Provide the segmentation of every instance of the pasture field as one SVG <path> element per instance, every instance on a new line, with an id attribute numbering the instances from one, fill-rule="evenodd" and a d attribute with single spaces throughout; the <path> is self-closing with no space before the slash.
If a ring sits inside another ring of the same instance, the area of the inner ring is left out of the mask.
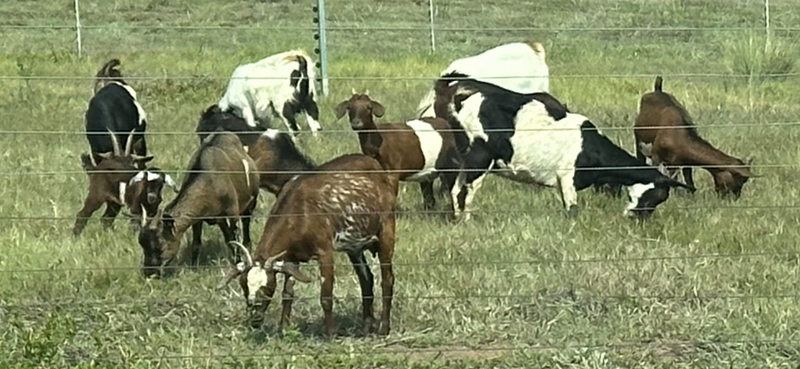
<path id="1" fill-rule="evenodd" d="M 297 285 L 292 326 L 279 338 L 272 333 L 280 305 L 272 304 L 266 330 L 256 332 L 244 324 L 244 302 L 235 290 L 213 291 L 227 265 L 221 233 L 215 227 L 204 232 L 207 263 L 196 269 L 185 267 L 173 279 L 144 281 L 140 273 L 141 249 L 122 218 L 109 233 L 101 229 L 98 210 L 81 237 L 73 240 L 70 230 L 88 187 L 78 156 L 88 150 L 82 123 L 95 71 L 109 58 L 118 57 L 149 117 L 148 142 L 157 164 L 179 179 L 199 141 L 193 132 L 201 111 L 221 97 L 234 66 L 298 46 L 313 51 L 311 1 L 82 0 L 84 58 L 74 55 L 73 1 L 4 1 L 0 6 L 1 43 L 0 148 L 0 367 L 7 368 L 592 368 L 797 368 L 800 363 L 799 249 L 797 164 L 800 159 L 795 32 L 776 29 L 765 44 L 762 2 L 741 0 L 585 0 L 491 1 L 437 0 L 437 52 L 430 54 L 426 4 L 412 1 L 331 0 L 327 9 L 330 27 L 329 33 L 330 95 L 321 100 L 321 122 L 325 131 L 317 141 L 306 130 L 300 138 L 302 147 L 318 164 L 341 154 L 359 151 L 357 139 L 344 120 L 334 121 L 333 106 L 349 96 L 351 89 L 367 90 L 388 109 L 382 122 L 409 118 L 434 76 L 452 60 L 510 41 L 536 39 L 545 44 L 553 94 L 593 120 L 612 139 L 633 153 L 632 126 L 641 94 L 652 89 L 655 74 L 664 74 L 664 89 L 675 94 L 691 111 L 702 135 L 723 150 L 738 157 L 755 157 L 754 171 L 764 176 L 749 181 L 739 202 L 716 199 L 708 172 L 695 172 L 699 191 L 692 197 L 676 191 L 647 224 L 638 225 L 621 217 L 624 201 L 588 190 L 579 193 L 582 214 L 575 219 L 565 218 L 555 189 L 538 189 L 490 176 L 474 200 L 478 211 L 469 224 L 449 224 L 423 213 L 417 184 L 402 184 L 395 259 L 396 291 L 391 333 L 387 338 L 356 337 L 361 295 L 347 257 L 336 255 L 335 309 L 341 337 L 324 340 L 318 282 Z M 799 2 L 772 1 L 771 26 L 794 27 L 800 19 Z M 258 240 L 273 197 L 262 191 L 252 236 Z M 622 28 L 692 27 L 701 29 L 654 31 Z M 306 272 L 316 276 L 315 265 L 305 265 Z M 764 78 L 762 72 L 789 75 Z M 165 203 L 175 195 L 165 190 Z"/>

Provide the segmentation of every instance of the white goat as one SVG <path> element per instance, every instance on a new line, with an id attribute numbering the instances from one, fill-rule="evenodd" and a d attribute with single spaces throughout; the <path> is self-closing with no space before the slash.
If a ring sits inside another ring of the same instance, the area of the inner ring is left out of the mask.
<path id="1" fill-rule="evenodd" d="M 538 42 L 529 41 L 504 44 L 485 51 L 479 54 L 455 60 L 445 69 L 441 72 L 440 76 L 456 72 L 477 80 L 493 84 L 515 92 L 522 93 L 549 92 L 549 68 L 545 61 L 545 50 L 542 44 Z M 432 87 L 419 103 L 417 110 L 418 117 L 435 117 L 433 106 L 435 95 Z"/>
<path id="2" fill-rule="evenodd" d="M 290 131 L 296 133 L 300 130 L 294 116 L 303 111 L 312 134 L 316 136 L 321 128 L 319 122 L 319 110 L 315 100 L 316 92 L 314 81 L 315 77 L 313 60 L 302 50 L 291 50 L 270 56 L 254 63 L 240 65 L 234 71 L 225 93 L 218 105 L 222 111 L 231 111 L 245 120 L 249 126 L 256 127 L 256 121 L 267 121 L 270 115 L 279 117 Z"/>

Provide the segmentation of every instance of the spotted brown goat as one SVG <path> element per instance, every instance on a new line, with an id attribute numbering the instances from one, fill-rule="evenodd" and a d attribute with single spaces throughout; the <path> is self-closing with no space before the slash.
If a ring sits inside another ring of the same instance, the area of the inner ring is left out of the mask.
<path id="1" fill-rule="evenodd" d="M 317 172 L 298 175 L 286 184 L 272 207 L 264 228 L 264 232 L 252 256 L 245 262 L 239 263 L 227 273 L 219 288 L 238 278 L 250 315 L 251 324 L 257 327 L 261 325 L 276 288 L 278 272 L 284 275 L 280 329 L 289 322 L 294 296 L 294 280 L 310 284 L 311 279 L 299 270 L 299 263 L 317 260 L 322 279 L 320 299 L 324 315 L 324 323 L 329 337 L 336 334 L 333 317 L 334 252 L 343 252 L 348 255 L 358 278 L 362 294 L 363 334 L 374 332 L 373 304 L 374 296 L 373 291 L 374 277 L 366 262 L 364 251 L 371 251 L 380 261 L 383 307 L 378 334 L 385 335 L 389 333 L 394 280 L 392 261 L 395 244 L 395 217 L 393 211 L 396 203 L 398 183 L 397 176 L 388 174 L 374 158 L 359 154 L 346 154 L 317 167 Z M 248 248 L 239 244 L 246 252 Z"/>
<path id="2" fill-rule="evenodd" d="M 685 183 L 694 188 L 694 183 L 691 166 L 699 166 L 707 170 L 713 177 L 716 192 L 722 196 L 731 196 L 738 199 L 745 184 L 750 178 L 758 177 L 749 169 L 752 159 L 745 161 L 731 156 L 716 148 L 700 136 L 691 117 L 686 109 L 673 95 L 662 90 L 663 78 L 657 75 L 654 85 L 654 91 L 643 94 L 640 100 L 639 112 L 635 120 L 634 130 L 637 158 L 644 161 L 651 160 L 652 165 L 660 167 L 669 175 L 673 177 L 677 176 L 677 168 L 681 166 Z"/>
<path id="3" fill-rule="evenodd" d="M 130 202 L 126 202 L 126 185 L 145 164 L 153 159 L 153 156 L 140 156 L 131 153 L 133 135 L 127 135 L 126 147 L 122 150 L 115 134 L 109 130 L 112 146 L 112 152 L 96 153 L 87 153 L 81 154 L 82 165 L 89 178 L 89 188 L 83 206 L 77 214 L 73 229 L 73 235 L 77 236 L 81 234 L 92 214 L 105 203 L 106 207 L 102 221 L 105 229 L 110 228 L 123 205 Z M 103 159 L 98 163 L 95 159 L 95 155 Z"/>
<path id="4" fill-rule="evenodd" d="M 146 277 L 159 276 L 164 274 L 163 268 L 175 260 L 180 249 L 180 242 L 184 233 L 191 227 L 193 234 L 191 246 L 191 259 L 197 261 L 201 239 L 203 223 L 219 225 L 226 242 L 236 240 L 237 223 L 240 219 L 242 223 L 243 243 L 250 245 L 250 218 L 256 206 L 259 189 L 257 174 L 253 171 L 255 164 L 252 159 L 245 151 L 239 139 L 230 132 L 218 131 L 206 138 L 190 160 L 188 168 L 189 172 L 181 184 L 179 192 L 175 198 L 150 219 L 144 211 L 138 240 L 144 255 L 143 272 Z"/>
<path id="5" fill-rule="evenodd" d="M 453 134 L 447 121 L 441 118 L 427 117 L 411 120 L 401 123 L 384 123 L 376 124 L 373 117 L 382 117 L 385 112 L 384 106 L 369 96 L 369 91 L 359 95 L 354 89 L 350 98 L 339 103 L 334 109 L 337 120 L 342 118 L 347 112 L 351 128 L 358 133 L 361 149 L 364 154 L 372 156 L 379 160 L 385 169 L 398 175 L 400 181 L 419 182 L 425 210 L 431 210 L 435 205 L 433 182 L 437 177 L 441 179 L 443 189 L 449 192 L 455 182 L 460 164 L 460 157 Z"/>

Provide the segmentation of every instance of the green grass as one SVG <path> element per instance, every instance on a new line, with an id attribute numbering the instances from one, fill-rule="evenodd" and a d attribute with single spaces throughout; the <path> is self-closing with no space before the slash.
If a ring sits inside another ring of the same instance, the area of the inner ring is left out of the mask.
<path id="1" fill-rule="evenodd" d="M 0 135 L 0 216 L 56 218 L 4 220 L 0 241 L 0 366 L 8 368 L 220 368 L 224 367 L 345 368 L 789 368 L 800 362 L 800 309 L 798 305 L 798 192 L 794 167 L 800 159 L 798 127 L 769 125 L 798 120 L 797 77 L 764 78 L 753 84 L 752 73 L 786 73 L 785 61 L 795 58 L 794 33 L 776 30 L 771 37 L 778 49 L 750 50 L 748 42 L 763 24 L 762 4 L 757 1 L 687 0 L 484 2 L 459 0 L 437 1 L 437 28 L 535 27 L 526 31 L 437 31 L 437 53 L 428 50 L 427 7 L 410 1 L 329 1 L 328 22 L 335 27 L 415 27 L 420 30 L 333 30 L 329 32 L 331 95 L 322 99 L 322 123 L 327 132 L 318 143 L 304 132 L 301 147 L 318 162 L 358 150 L 358 141 L 344 121 L 334 121 L 332 108 L 353 89 L 369 89 L 387 108 L 386 121 L 409 118 L 434 75 L 451 60 L 514 40 L 537 38 L 547 47 L 553 94 L 592 119 L 616 142 L 633 151 L 631 127 L 641 93 L 651 90 L 655 74 L 665 75 L 664 87 L 686 104 L 707 140 L 737 157 L 756 156 L 756 172 L 765 175 L 748 183 L 738 203 L 716 199 L 708 172 L 695 174 L 700 190 L 694 197 L 673 195 L 648 224 L 638 226 L 622 218 L 623 201 L 587 191 L 579 193 L 582 213 L 576 220 L 564 217 L 555 190 L 541 190 L 489 176 L 474 203 L 480 212 L 469 224 L 447 225 L 419 214 L 406 214 L 398 220 L 395 303 L 390 337 L 352 338 L 360 308 L 359 289 L 346 257 L 338 255 L 335 311 L 342 338 L 323 340 L 318 284 L 297 285 L 294 324 L 282 337 L 249 329 L 244 323 L 244 302 L 231 291 L 213 292 L 221 276 L 221 233 L 215 228 L 205 232 L 209 266 L 195 270 L 187 268 L 170 280 L 143 281 L 138 271 L 142 255 L 133 235 L 119 219 L 113 232 L 103 232 L 96 214 L 79 240 L 69 236 L 75 212 L 80 208 L 88 184 L 77 156 L 89 149 L 81 132 L 93 74 L 109 57 L 120 57 L 125 76 L 152 78 L 132 81 L 150 118 L 149 143 L 158 165 L 172 171 L 178 180 L 198 141 L 193 132 L 200 111 L 220 98 L 234 66 L 294 47 L 314 50 L 312 31 L 279 28 L 312 26 L 309 1 L 215 2 L 204 0 L 82 0 L 84 32 L 84 58 L 75 57 L 73 30 L 1 28 L 0 76 L 81 76 L 85 79 L 2 79 L 2 131 L 70 131 L 66 134 Z M 6 1 L 0 7 L 0 25 L 73 25 L 72 1 Z M 595 31 L 557 31 L 569 27 L 752 27 L 756 30 L 667 31 L 623 30 Z M 800 19 L 800 3 L 786 1 L 774 5 L 771 20 L 774 27 L 793 27 Z M 418 185 L 401 184 L 400 204 L 410 212 L 422 210 Z M 129 26 L 233 26 L 243 24 L 250 30 L 144 29 Z M 256 215 L 264 217 L 274 198 L 264 194 Z M 277 321 L 279 308 L 273 304 L 269 328 Z M 254 240 L 261 234 L 262 218 L 253 227 Z"/>

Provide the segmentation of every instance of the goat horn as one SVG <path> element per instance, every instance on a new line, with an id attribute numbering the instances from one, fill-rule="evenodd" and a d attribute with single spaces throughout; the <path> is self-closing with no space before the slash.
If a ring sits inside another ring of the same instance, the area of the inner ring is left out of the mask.
<path id="1" fill-rule="evenodd" d="M 121 153 L 120 146 L 116 136 L 110 129 L 111 128 L 107 128 L 107 130 L 111 136 L 112 145 L 113 149 L 113 154 L 120 157 Z"/>
<path id="2" fill-rule="evenodd" d="M 351 87 L 351 93 L 354 95 L 358 94 L 357 93 L 354 87 Z"/>
<path id="3" fill-rule="evenodd" d="M 132 145 L 133 134 L 135 131 L 135 129 L 131 131 L 127 138 L 125 149 L 123 156 L 129 156 L 130 154 L 131 149 Z"/>
<path id="4" fill-rule="evenodd" d="M 140 205 L 142 212 L 141 219 L 141 223 L 142 227 L 144 227 L 147 220 L 147 213 L 145 207 L 142 205 Z"/>
<path id="5" fill-rule="evenodd" d="M 364 93 L 364 95 L 369 95 L 369 89 L 366 89 Z"/>
<path id="6" fill-rule="evenodd" d="M 251 255 L 249 251 L 244 245 L 237 241 L 229 241 L 229 245 L 230 244 L 240 247 L 244 252 L 247 258 L 248 264 L 246 265 L 251 266 L 253 265 L 253 260 Z"/>
<path id="7" fill-rule="evenodd" d="M 283 256 L 287 253 L 287 249 L 267 259 L 264 264 L 267 268 L 271 269 L 275 261 L 279 258 Z"/>
<path id="8" fill-rule="evenodd" d="M 231 268 L 224 276 L 222 281 L 217 285 L 216 290 L 220 290 L 227 286 L 236 276 L 242 273 L 242 270 L 237 267 L 239 266 L 234 266 L 236 267 Z"/>

